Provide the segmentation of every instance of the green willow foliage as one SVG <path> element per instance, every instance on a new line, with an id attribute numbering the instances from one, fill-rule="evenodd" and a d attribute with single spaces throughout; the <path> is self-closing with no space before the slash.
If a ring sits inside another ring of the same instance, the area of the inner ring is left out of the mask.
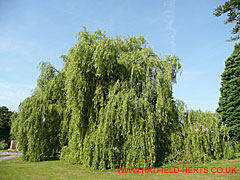
<path id="1" fill-rule="evenodd" d="M 112 168 L 116 166 L 151 166 L 161 162 L 164 158 L 167 150 L 168 152 L 169 136 L 177 121 L 177 114 L 172 95 L 172 83 L 176 78 L 180 65 L 176 56 L 171 56 L 160 58 L 151 50 L 153 49 L 147 47 L 147 43 L 143 37 L 130 37 L 123 39 L 117 37 L 112 39 L 107 37 L 102 32 L 98 31 L 93 34 L 84 31 L 79 34 L 79 41 L 64 58 L 65 65 L 67 105 L 71 110 L 71 118 L 69 124 L 69 143 L 63 150 L 61 157 L 71 162 L 79 162 L 87 166 L 97 168 Z"/>
<path id="2" fill-rule="evenodd" d="M 190 140 L 182 141 L 185 137 L 189 138 L 187 126 L 182 127 L 179 122 L 180 112 L 172 95 L 172 86 L 176 81 L 177 74 L 181 68 L 178 57 L 174 56 L 159 57 L 147 44 L 146 40 L 142 37 L 112 38 L 106 37 L 105 33 L 97 31 L 91 35 L 86 29 L 78 34 L 78 42 L 72 47 L 67 55 L 63 55 L 64 67 L 60 72 L 48 63 L 42 63 L 40 67 L 41 71 L 38 81 L 38 85 L 32 96 L 24 100 L 20 107 L 19 115 L 13 122 L 12 132 L 18 140 L 23 149 L 24 159 L 28 160 L 37 161 L 49 156 L 55 156 L 61 150 L 60 158 L 73 163 L 79 163 L 89 167 L 104 169 L 120 166 L 144 167 L 161 165 L 171 154 L 175 153 L 186 144 L 190 144 Z M 182 138 L 181 131 L 185 133 Z"/>
<path id="3" fill-rule="evenodd" d="M 27 98 L 20 104 L 18 117 L 12 121 L 12 132 L 17 139 L 20 145 L 23 152 L 23 158 L 26 160 L 37 161 L 49 156 L 56 156 L 57 152 L 59 152 L 63 143 L 65 137 L 63 138 L 60 133 L 61 131 L 63 115 L 65 103 L 64 77 L 62 73 L 57 72 L 55 68 L 48 63 L 41 63 L 40 65 L 41 73 L 38 79 L 37 83 L 37 87 L 34 92 L 32 96 Z"/>
<path id="4" fill-rule="evenodd" d="M 203 112 L 200 110 L 196 111 L 192 110 L 186 110 L 186 106 L 180 101 L 179 118 L 182 122 L 178 124 L 180 130 L 172 135 L 171 150 L 169 157 L 165 161 L 172 162 L 185 161 L 195 163 L 202 163 L 218 159 L 229 159 L 233 158 L 236 152 L 238 152 L 239 147 L 237 143 L 229 141 L 229 134 L 228 130 L 225 126 L 220 119 L 218 114 L 209 112 Z"/>

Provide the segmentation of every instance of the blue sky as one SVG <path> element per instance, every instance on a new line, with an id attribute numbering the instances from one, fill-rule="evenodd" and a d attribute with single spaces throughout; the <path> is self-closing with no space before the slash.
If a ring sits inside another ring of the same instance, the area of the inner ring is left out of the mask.
<path id="1" fill-rule="evenodd" d="M 225 1 L 215 0 L 112 0 L 78 0 L 74 1 L 70 0 L 55 0 L 50 1 L 42 0 L 20 0 L 7 0 L 9 1 L 0 0 L 0 106 L 6 105 L 9 109 L 17 111 L 19 103 L 29 96 L 36 85 L 36 81 L 39 74 L 37 67 L 41 61 L 49 61 L 58 69 L 62 69 L 62 63 L 59 56 L 63 54 L 67 54 L 69 49 L 75 44 L 77 40 L 75 36 L 85 26 L 92 32 L 98 29 L 105 30 L 108 36 L 113 36 L 117 35 L 124 36 L 144 35 L 148 42 L 158 54 L 162 56 L 172 54 L 178 55 L 182 61 L 183 70 L 176 85 L 174 85 L 174 98 L 184 100 L 187 104 L 188 108 L 215 111 L 218 105 L 220 83 L 221 81 L 221 74 L 224 70 L 224 64 L 226 59 L 232 53 L 235 42 L 225 42 L 230 36 L 230 31 L 233 25 L 224 25 L 223 22 L 226 17 L 215 18 L 212 14 L 213 9 Z"/>

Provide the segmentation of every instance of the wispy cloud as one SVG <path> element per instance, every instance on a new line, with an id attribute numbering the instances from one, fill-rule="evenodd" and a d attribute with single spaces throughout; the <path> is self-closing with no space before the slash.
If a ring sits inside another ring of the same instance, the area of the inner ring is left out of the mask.
<path id="1" fill-rule="evenodd" d="M 0 36 L 0 53 L 4 55 L 1 55 L 1 59 L 5 58 L 4 59 L 8 61 L 12 61 L 8 59 L 5 59 L 6 58 L 9 56 L 14 56 L 19 58 L 20 57 L 24 57 L 24 61 L 26 61 L 32 63 L 35 61 L 37 61 L 32 57 L 35 57 L 37 53 L 38 55 L 39 53 L 39 49 L 42 49 L 33 41 L 27 40 L 23 40 L 6 35 L 7 36 L 1 35 Z M 3 66 L 3 63 L 4 62 L 0 62 L 1 63 L 0 66 Z M 8 64 L 8 62 L 5 62 L 4 64 Z M 5 69 L 1 71 L 7 71 Z M 9 69 L 7 70 L 8 71 L 9 71 Z"/>
<path id="2" fill-rule="evenodd" d="M 4 82 L 0 82 L 0 93 L 1 91 L 0 98 L 0 106 L 2 106 L 4 105 L 11 109 L 16 111 L 18 109 L 18 105 L 27 97 L 31 95 L 31 91 L 34 87 L 34 85 L 28 84 L 12 83 Z"/>
<path id="3" fill-rule="evenodd" d="M 175 16 L 175 14 L 176 0 L 164 0 L 164 10 L 163 15 L 164 13 L 164 18 L 165 28 L 168 34 L 170 44 L 171 48 L 171 49 L 175 54 L 176 46 L 176 30 L 174 26 Z"/>

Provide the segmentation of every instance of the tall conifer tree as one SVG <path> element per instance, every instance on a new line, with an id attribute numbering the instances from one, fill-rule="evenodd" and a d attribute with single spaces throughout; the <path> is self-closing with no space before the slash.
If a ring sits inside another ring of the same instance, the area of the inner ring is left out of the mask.
<path id="1" fill-rule="evenodd" d="M 228 59 L 226 60 L 225 65 L 225 69 L 221 76 L 222 78 L 221 86 L 220 90 L 221 94 L 219 101 L 219 106 L 217 110 L 220 114 L 221 114 L 223 122 L 229 127 L 229 131 L 231 139 L 235 140 L 239 140 L 240 138 L 240 43 L 239 43 L 235 45 L 234 51 Z"/>

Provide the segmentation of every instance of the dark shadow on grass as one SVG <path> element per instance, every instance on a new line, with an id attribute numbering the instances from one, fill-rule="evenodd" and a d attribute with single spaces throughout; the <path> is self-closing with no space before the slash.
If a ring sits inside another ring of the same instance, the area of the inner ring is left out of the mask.
<path id="1" fill-rule="evenodd" d="M 59 160 L 59 157 L 46 157 L 41 160 L 42 161 L 54 161 Z"/>

